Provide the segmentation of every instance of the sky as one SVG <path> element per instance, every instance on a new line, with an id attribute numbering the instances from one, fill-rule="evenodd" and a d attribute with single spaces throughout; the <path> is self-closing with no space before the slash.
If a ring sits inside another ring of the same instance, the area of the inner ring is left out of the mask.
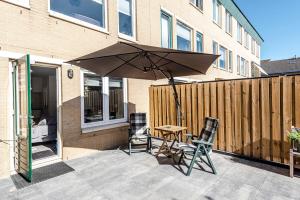
<path id="1" fill-rule="evenodd" d="M 261 50 L 261 59 L 270 59 L 274 60 L 291 58 L 295 56 L 300 57 L 300 0 L 235 0 L 236 3 L 254 26 L 259 33 L 263 37 L 264 41 Z"/>

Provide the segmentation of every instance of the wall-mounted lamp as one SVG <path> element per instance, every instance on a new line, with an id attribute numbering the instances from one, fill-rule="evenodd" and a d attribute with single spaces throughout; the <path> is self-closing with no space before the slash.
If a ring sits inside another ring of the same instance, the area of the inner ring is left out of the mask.
<path id="1" fill-rule="evenodd" d="M 72 69 L 68 69 L 67 74 L 68 78 L 71 79 L 73 78 L 74 74 L 73 70 Z"/>

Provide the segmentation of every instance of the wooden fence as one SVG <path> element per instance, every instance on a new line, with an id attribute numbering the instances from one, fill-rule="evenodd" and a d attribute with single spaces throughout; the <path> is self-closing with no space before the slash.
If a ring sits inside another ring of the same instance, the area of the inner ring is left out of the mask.
<path id="1" fill-rule="evenodd" d="M 216 117 L 220 119 L 220 125 L 215 143 L 214 148 L 218 150 L 250 157 L 260 159 L 281 163 L 288 163 L 290 146 L 287 136 L 287 131 L 289 131 L 292 125 L 300 126 L 300 76 L 285 76 L 281 77 L 275 77 L 252 79 L 220 81 L 188 84 L 175 85 L 180 99 L 182 114 L 182 126 L 188 127 L 188 131 L 198 135 L 203 126 L 204 118 L 208 116 Z M 169 124 L 176 125 L 176 111 L 172 88 L 168 86 L 151 86 L 149 90 L 150 98 L 150 125 L 152 129 L 157 126 Z M 154 130 L 154 135 L 159 137 L 158 132 Z"/>

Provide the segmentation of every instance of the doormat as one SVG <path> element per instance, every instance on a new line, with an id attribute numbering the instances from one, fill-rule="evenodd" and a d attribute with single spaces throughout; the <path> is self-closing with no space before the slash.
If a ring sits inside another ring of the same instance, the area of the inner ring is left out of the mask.
<path id="1" fill-rule="evenodd" d="M 66 174 L 70 172 L 75 171 L 73 168 L 63 162 L 59 162 L 50 165 L 34 169 L 33 168 L 32 175 L 32 180 L 33 181 L 29 182 L 23 178 L 23 177 L 18 174 L 12 175 L 11 178 L 16 188 L 19 189 L 30 186 L 31 185 L 47 180 L 61 175 Z"/>
<path id="2" fill-rule="evenodd" d="M 35 152 L 37 153 L 32 153 L 32 159 L 35 160 L 36 160 L 47 157 L 53 156 L 57 155 L 51 150 L 44 150 L 46 151 Z"/>

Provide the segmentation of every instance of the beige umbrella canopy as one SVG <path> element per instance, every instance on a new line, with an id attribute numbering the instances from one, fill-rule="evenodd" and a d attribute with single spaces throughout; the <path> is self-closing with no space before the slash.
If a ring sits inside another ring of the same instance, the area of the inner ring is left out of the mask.
<path id="1" fill-rule="evenodd" d="M 168 78 L 173 87 L 175 100 L 176 101 L 178 114 L 180 120 L 180 105 L 178 99 L 173 77 L 205 74 L 208 69 L 211 65 L 218 57 L 218 55 L 199 53 L 176 50 L 144 45 L 121 42 L 118 43 L 100 50 L 67 62 L 68 63 L 84 68 L 101 76 L 141 79 L 154 80 Z"/>

